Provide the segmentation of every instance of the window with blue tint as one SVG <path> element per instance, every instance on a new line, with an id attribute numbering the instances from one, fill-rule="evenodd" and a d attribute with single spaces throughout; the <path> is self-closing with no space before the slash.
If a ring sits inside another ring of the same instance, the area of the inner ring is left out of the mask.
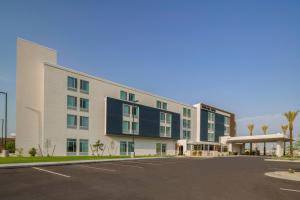
<path id="1" fill-rule="evenodd" d="M 88 112 L 89 110 L 89 100 L 84 98 L 80 98 L 80 109 L 81 111 L 85 111 Z"/>
<path id="2" fill-rule="evenodd" d="M 132 108 L 132 112 L 134 116 L 135 117 L 139 117 L 139 107 L 135 106 L 133 107 Z"/>
<path id="3" fill-rule="evenodd" d="M 129 121 L 125 121 L 125 119 L 122 123 L 122 127 L 123 133 L 129 133 L 130 128 L 130 124 Z"/>
<path id="4" fill-rule="evenodd" d="M 138 122 L 132 122 L 132 133 L 137 134 L 139 133 L 139 126 Z"/>
<path id="5" fill-rule="evenodd" d="M 189 109 L 187 109 L 187 116 L 190 117 L 191 117 L 191 110 Z"/>
<path id="6" fill-rule="evenodd" d="M 88 148 L 89 148 L 88 144 L 88 140 L 86 139 L 80 139 L 80 149 L 79 154 L 82 155 L 88 155 Z"/>
<path id="7" fill-rule="evenodd" d="M 132 142 L 128 142 L 128 153 L 130 153 L 134 152 L 134 143 Z"/>
<path id="8" fill-rule="evenodd" d="M 169 125 L 171 123 L 172 119 L 172 115 L 170 113 L 166 113 L 166 121 Z"/>
<path id="9" fill-rule="evenodd" d="M 124 101 L 127 101 L 127 92 L 123 91 L 120 91 L 120 99 Z"/>
<path id="10" fill-rule="evenodd" d="M 208 133 L 208 141 L 213 142 L 215 141 L 215 134 L 213 133 Z"/>
<path id="11" fill-rule="evenodd" d="M 70 109 L 77 109 L 77 98 L 73 96 L 68 95 L 67 98 L 67 108 Z"/>
<path id="12" fill-rule="evenodd" d="M 134 102 L 135 100 L 135 94 L 129 93 L 129 101 L 130 101 Z"/>
<path id="13" fill-rule="evenodd" d="M 161 101 L 157 101 L 156 103 L 156 107 L 160 109 L 161 109 L 162 105 L 161 106 Z"/>
<path id="14" fill-rule="evenodd" d="M 67 149 L 66 152 L 67 150 L 67 155 L 76 155 L 77 149 L 77 140 L 75 139 L 67 139 L 67 143 L 66 147 L 67 145 Z"/>
<path id="15" fill-rule="evenodd" d="M 161 112 L 160 113 L 160 122 L 163 122 L 164 124 L 165 120 L 165 113 Z"/>
<path id="16" fill-rule="evenodd" d="M 166 127 L 166 137 L 171 137 L 171 127 Z"/>
<path id="17" fill-rule="evenodd" d="M 125 141 L 120 141 L 120 155 L 127 155 L 127 142 Z"/>
<path id="18" fill-rule="evenodd" d="M 160 126 L 160 136 L 164 137 L 165 135 L 165 126 Z"/>
<path id="19" fill-rule="evenodd" d="M 75 115 L 67 114 L 67 127 L 70 128 L 77 128 L 77 116 Z"/>
<path id="20" fill-rule="evenodd" d="M 162 109 L 167 110 L 167 103 L 163 102 L 162 107 Z"/>
<path id="21" fill-rule="evenodd" d="M 208 112 L 208 120 L 211 121 L 215 121 L 215 114 L 211 112 Z"/>
<path id="22" fill-rule="evenodd" d="M 211 132 L 215 132 L 215 124 L 213 123 L 208 123 L 208 131 Z"/>
<path id="23" fill-rule="evenodd" d="M 84 116 L 80 116 L 80 129 L 85 129 L 86 131 L 89 127 L 89 118 Z"/>
<path id="24" fill-rule="evenodd" d="M 89 82 L 84 80 L 80 80 L 80 91 L 83 93 L 89 93 Z"/>
<path id="25" fill-rule="evenodd" d="M 76 91 L 77 89 L 77 78 L 72 77 L 68 76 L 68 88 L 69 90 L 73 90 Z"/>
<path id="26" fill-rule="evenodd" d="M 224 123 L 225 125 L 229 125 L 230 123 L 229 117 L 224 117 Z"/>
<path id="27" fill-rule="evenodd" d="M 126 104 L 123 104 L 123 116 L 125 116 L 129 117 L 130 115 L 130 106 Z"/>

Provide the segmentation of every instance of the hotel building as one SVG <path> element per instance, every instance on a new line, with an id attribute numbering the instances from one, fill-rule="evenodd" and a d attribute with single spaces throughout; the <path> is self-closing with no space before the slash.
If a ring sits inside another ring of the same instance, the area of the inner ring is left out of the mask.
<path id="1" fill-rule="evenodd" d="M 200 150 L 204 152 L 216 152 L 226 150 L 226 144 L 221 145 L 221 136 L 235 136 L 235 118 L 234 114 L 203 103 L 192 105 L 181 103 L 171 99 L 149 93 L 96 77 L 57 65 L 57 54 L 55 50 L 18 38 L 17 43 L 16 96 L 16 148 L 23 148 L 25 154 L 32 147 L 37 148 L 39 153 L 64 156 L 69 155 L 91 155 L 95 153 L 93 145 L 99 140 L 104 144 L 101 155 L 129 155 L 134 151 L 136 155 L 160 155 L 191 154 L 192 150 Z"/>

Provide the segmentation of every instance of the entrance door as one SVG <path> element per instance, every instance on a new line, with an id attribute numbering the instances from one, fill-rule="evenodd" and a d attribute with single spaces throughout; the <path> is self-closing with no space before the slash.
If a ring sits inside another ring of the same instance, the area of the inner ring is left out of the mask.
<path id="1" fill-rule="evenodd" d="M 179 146 L 179 155 L 183 155 L 183 146 L 181 146 L 183 145 Z"/>

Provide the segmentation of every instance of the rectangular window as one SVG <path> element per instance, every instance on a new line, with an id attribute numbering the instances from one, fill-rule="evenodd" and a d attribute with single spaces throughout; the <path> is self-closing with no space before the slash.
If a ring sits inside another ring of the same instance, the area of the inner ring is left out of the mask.
<path id="1" fill-rule="evenodd" d="M 88 155 L 88 148 L 89 148 L 88 144 L 88 140 L 86 139 L 80 139 L 80 149 L 79 154 L 82 155 Z"/>
<path id="2" fill-rule="evenodd" d="M 123 104 L 123 116 L 125 116 L 129 117 L 130 115 L 130 106 L 126 104 Z"/>
<path id="3" fill-rule="evenodd" d="M 76 155 L 77 150 L 76 147 L 77 140 L 75 139 L 67 139 L 67 155 Z"/>
<path id="4" fill-rule="evenodd" d="M 129 101 L 134 102 L 135 100 L 135 94 L 129 93 Z"/>
<path id="5" fill-rule="evenodd" d="M 89 110 L 89 100 L 84 98 L 80 98 L 80 110 L 83 111 L 88 112 Z"/>
<path id="6" fill-rule="evenodd" d="M 127 142 L 123 141 L 120 141 L 120 155 L 124 155 L 122 156 L 127 155 Z"/>
<path id="7" fill-rule="evenodd" d="M 229 125 L 230 123 L 229 117 L 224 117 L 224 123 L 225 125 Z"/>
<path id="8" fill-rule="evenodd" d="M 88 130 L 89 126 L 89 118 L 84 116 L 80 116 L 80 129 Z"/>
<path id="9" fill-rule="evenodd" d="M 162 106 L 160 101 L 157 101 L 156 103 L 156 107 L 159 109 L 161 109 Z"/>
<path id="10" fill-rule="evenodd" d="M 136 122 L 132 122 L 132 128 L 133 134 L 138 134 L 139 132 L 139 124 Z"/>
<path id="11" fill-rule="evenodd" d="M 172 119 L 172 115 L 170 113 L 166 113 L 166 121 L 169 125 L 171 123 Z"/>
<path id="12" fill-rule="evenodd" d="M 124 101 L 127 101 L 127 92 L 123 91 L 120 91 L 120 99 Z"/>
<path id="13" fill-rule="evenodd" d="M 183 119 L 183 128 L 187 128 L 187 120 L 185 119 Z"/>
<path id="14" fill-rule="evenodd" d="M 76 110 L 77 108 L 77 98 L 73 96 L 69 96 L 68 94 L 67 99 L 67 107 L 68 109 L 72 109 Z"/>
<path id="15" fill-rule="evenodd" d="M 187 120 L 187 128 L 189 128 L 190 130 L 191 126 L 191 120 Z"/>
<path id="16" fill-rule="evenodd" d="M 128 142 L 128 153 L 130 153 L 134 152 L 134 143 L 132 142 Z"/>
<path id="17" fill-rule="evenodd" d="M 223 128 L 225 128 L 224 131 L 225 129 L 224 134 L 226 136 L 228 136 L 230 132 L 230 128 L 226 126 Z"/>
<path id="18" fill-rule="evenodd" d="M 135 118 L 139 117 L 139 107 L 135 106 L 133 107 L 132 108 L 132 112 L 134 116 L 135 117 L 137 117 Z"/>
<path id="19" fill-rule="evenodd" d="M 208 112 L 208 120 L 211 121 L 215 121 L 215 114 L 211 112 Z"/>
<path id="20" fill-rule="evenodd" d="M 156 153 L 157 155 L 161 155 L 161 143 L 156 143 Z"/>
<path id="21" fill-rule="evenodd" d="M 122 125 L 123 133 L 129 133 L 130 128 L 130 124 L 129 121 L 123 121 Z"/>
<path id="22" fill-rule="evenodd" d="M 165 136 L 165 126 L 160 126 L 160 136 Z"/>
<path id="23" fill-rule="evenodd" d="M 165 122 L 165 113 L 161 112 L 160 113 L 160 122 L 166 123 Z"/>
<path id="24" fill-rule="evenodd" d="M 187 109 L 187 116 L 190 117 L 191 117 L 191 110 L 189 109 Z"/>
<path id="25" fill-rule="evenodd" d="M 71 90 L 77 91 L 77 78 L 72 77 L 68 76 L 67 83 L 68 81 L 67 86 L 68 84 L 68 89 Z"/>
<path id="26" fill-rule="evenodd" d="M 166 127 L 166 137 L 171 137 L 171 127 Z"/>
<path id="27" fill-rule="evenodd" d="M 183 138 L 186 139 L 190 139 L 190 133 L 192 132 L 185 130 L 183 132 Z"/>
<path id="28" fill-rule="evenodd" d="M 89 92 L 89 82 L 84 80 L 80 80 L 80 92 L 88 94 Z"/>
<path id="29" fill-rule="evenodd" d="M 77 128 L 77 116 L 75 115 L 67 114 L 67 127 L 70 128 Z"/>
<path id="30" fill-rule="evenodd" d="M 165 144 L 163 144 L 161 145 L 162 155 L 166 155 L 167 145 Z"/>
<path id="31" fill-rule="evenodd" d="M 183 108 L 183 116 L 186 117 L 187 115 L 187 109 L 185 108 Z"/>
<path id="32" fill-rule="evenodd" d="M 167 103 L 163 102 L 162 107 L 164 110 L 167 110 Z"/>
<path id="33" fill-rule="evenodd" d="M 208 133 L 208 141 L 213 142 L 215 141 L 215 137 L 214 139 L 215 135 L 214 133 Z"/>
<path id="34" fill-rule="evenodd" d="M 208 123 L 208 131 L 211 132 L 215 132 L 215 124 L 213 123 Z"/>

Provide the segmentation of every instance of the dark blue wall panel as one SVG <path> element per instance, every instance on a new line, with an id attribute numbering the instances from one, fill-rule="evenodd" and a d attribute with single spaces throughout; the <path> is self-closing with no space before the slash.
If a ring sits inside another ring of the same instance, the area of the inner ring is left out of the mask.
<path id="1" fill-rule="evenodd" d="M 160 137 L 160 112 L 172 113 L 172 139 L 180 139 L 180 114 L 167 111 L 151 107 L 145 106 L 139 104 L 135 104 L 139 107 L 139 136 L 148 137 Z M 124 101 L 118 99 L 114 99 L 109 97 L 107 99 L 107 130 L 106 130 L 108 134 L 121 135 L 129 135 L 122 133 L 122 127 L 123 113 L 122 111 L 123 103 L 130 105 L 134 105 L 130 102 Z"/>
<path id="2" fill-rule="evenodd" d="M 216 113 L 215 116 L 215 142 L 219 142 L 219 138 L 220 136 L 224 136 L 225 127 L 224 126 L 224 120 L 225 120 L 223 115 Z"/>
<path id="3" fill-rule="evenodd" d="M 207 141 L 208 139 L 208 111 L 204 110 L 201 110 L 201 115 L 200 128 L 201 126 L 200 131 L 200 141 Z"/>

